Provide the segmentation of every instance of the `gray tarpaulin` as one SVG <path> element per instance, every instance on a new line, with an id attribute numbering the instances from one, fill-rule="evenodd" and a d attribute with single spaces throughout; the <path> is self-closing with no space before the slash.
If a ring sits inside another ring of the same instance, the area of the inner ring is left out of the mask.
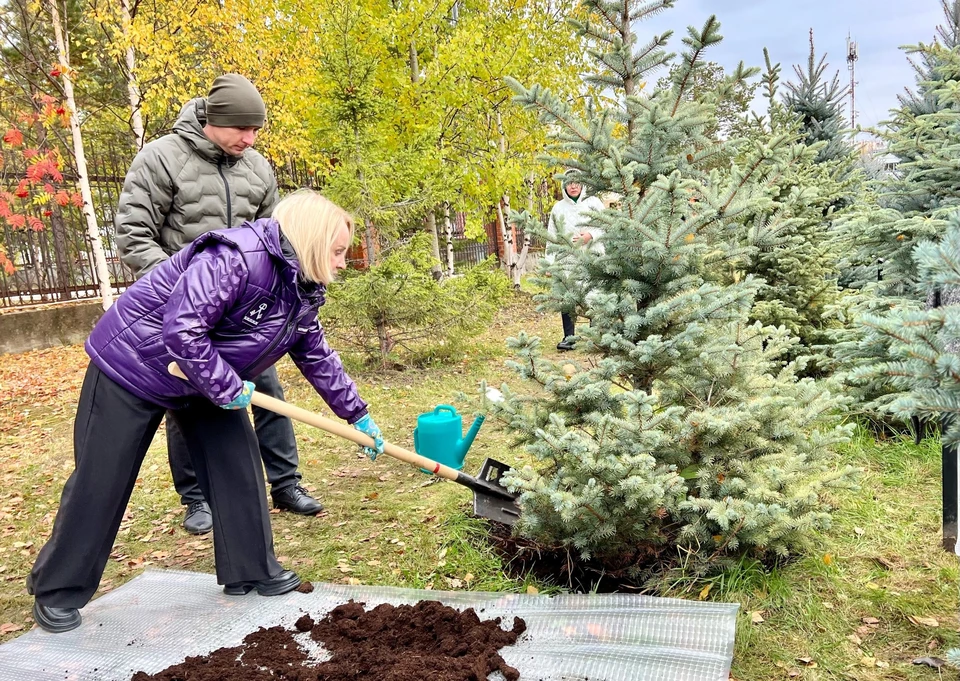
<path id="1" fill-rule="evenodd" d="M 238 645 L 245 635 L 262 626 L 291 625 L 304 612 L 316 618 L 352 598 L 371 606 L 381 603 L 409 604 L 432 599 L 458 609 L 474 607 L 482 620 L 500 616 L 510 626 L 515 615 L 523 618 L 529 627 L 517 645 L 501 650 L 504 659 L 521 672 L 521 679 L 615 681 L 726 681 L 731 662 L 738 605 L 619 594 L 549 596 L 484 592 L 447 592 L 381 587 L 316 584 L 312 594 L 293 593 L 267 598 L 252 593 L 241 597 L 225 596 L 212 575 L 178 571 L 149 570 L 83 608 L 83 625 L 74 631 L 53 635 L 36 628 L 0 647 L 0 681 L 128 681 L 135 671 L 157 672 L 190 656 L 205 654 L 221 647 Z"/>

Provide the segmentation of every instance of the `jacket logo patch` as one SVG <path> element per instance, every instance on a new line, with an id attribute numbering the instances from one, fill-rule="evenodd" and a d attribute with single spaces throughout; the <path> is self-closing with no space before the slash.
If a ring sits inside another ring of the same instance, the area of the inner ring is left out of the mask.
<path id="1" fill-rule="evenodd" d="M 250 327 L 257 327 L 265 317 L 273 302 L 270 298 L 264 297 L 257 300 L 245 313 L 242 320 L 244 325 Z"/>

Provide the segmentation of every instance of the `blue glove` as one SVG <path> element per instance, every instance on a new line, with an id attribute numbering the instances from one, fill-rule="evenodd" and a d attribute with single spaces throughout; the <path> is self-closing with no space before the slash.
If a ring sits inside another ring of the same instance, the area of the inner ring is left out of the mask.
<path id="1" fill-rule="evenodd" d="M 243 388 L 239 394 L 230 402 L 221 406 L 221 408 L 229 410 L 239 410 L 247 408 L 250 405 L 255 387 L 254 383 L 247 381 L 243 381 Z"/>
<path id="2" fill-rule="evenodd" d="M 364 446 L 361 447 L 363 451 L 372 461 L 376 460 L 377 455 L 383 453 L 384 449 L 384 443 L 381 431 L 368 413 L 356 422 L 352 424 L 354 428 L 372 438 L 376 444 L 376 449 Z"/>

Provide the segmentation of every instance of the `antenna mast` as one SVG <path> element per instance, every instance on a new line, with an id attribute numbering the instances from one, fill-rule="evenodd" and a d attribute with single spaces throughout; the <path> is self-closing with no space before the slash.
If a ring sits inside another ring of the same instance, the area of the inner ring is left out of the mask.
<path id="1" fill-rule="evenodd" d="M 847 63 L 850 74 L 850 98 L 851 120 L 851 127 L 856 127 L 855 91 L 856 82 L 855 77 L 855 64 L 858 59 L 858 49 L 857 42 L 853 41 L 848 32 L 847 43 Z"/>

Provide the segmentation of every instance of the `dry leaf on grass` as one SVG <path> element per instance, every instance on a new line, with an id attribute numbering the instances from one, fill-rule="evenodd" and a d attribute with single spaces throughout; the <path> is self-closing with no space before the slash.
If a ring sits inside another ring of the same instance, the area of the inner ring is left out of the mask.
<path id="1" fill-rule="evenodd" d="M 933 617 L 921 616 L 915 616 L 911 615 L 907 617 L 909 621 L 919 626 L 935 627 L 939 627 L 939 621 Z"/>
<path id="2" fill-rule="evenodd" d="M 946 664 L 945 660 L 937 657 L 923 657 L 912 660 L 913 665 L 923 665 L 934 668 L 939 669 Z"/>

